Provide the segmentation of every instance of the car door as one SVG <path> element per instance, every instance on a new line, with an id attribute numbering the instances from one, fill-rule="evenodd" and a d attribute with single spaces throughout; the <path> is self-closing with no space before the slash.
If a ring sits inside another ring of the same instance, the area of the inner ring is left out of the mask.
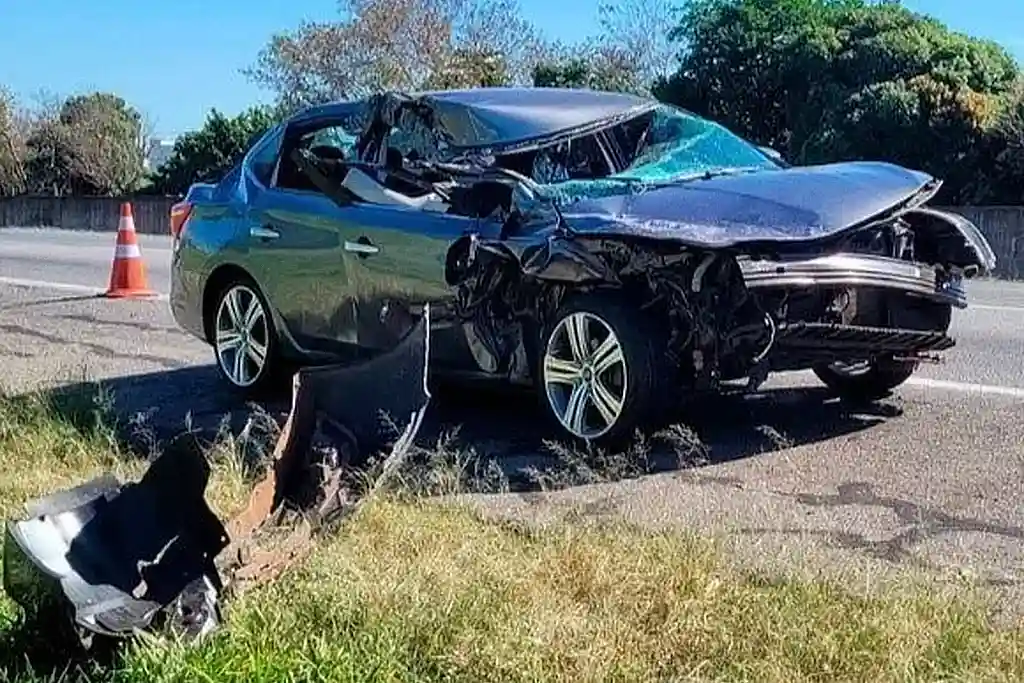
<path id="1" fill-rule="evenodd" d="M 445 282 L 445 267 L 449 249 L 456 239 L 474 227 L 476 220 L 404 207 L 356 204 L 339 210 L 343 226 L 342 246 L 351 299 L 351 310 L 356 311 L 358 344 L 364 352 L 374 353 L 391 348 L 410 331 L 423 304 L 431 304 L 435 312 L 432 316 L 435 332 L 441 330 L 450 322 L 445 316 L 447 303 L 451 301 L 452 291 Z"/>
<path id="2" fill-rule="evenodd" d="M 342 248 L 352 301 L 352 309 L 356 310 L 358 343 L 364 352 L 375 353 L 392 347 L 410 331 L 423 304 L 433 304 L 432 325 L 436 341 L 441 342 L 453 321 L 449 316 L 452 291 L 445 281 L 446 262 L 451 245 L 461 236 L 476 228 L 478 220 L 443 212 L 442 207 L 430 202 L 424 207 L 360 202 L 338 207 L 343 226 Z M 430 131 L 409 129 L 410 123 L 405 123 L 406 128 L 394 127 L 384 138 L 374 161 L 383 161 L 389 149 L 405 158 L 417 153 L 421 158 L 430 156 Z M 447 344 L 432 344 L 432 360 L 447 366 Z"/>
<path id="3" fill-rule="evenodd" d="M 303 351 L 345 356 L 357 355 L 359 348 L 352 298 L 345 294 L 351 286 L 343 251 L 344 219 L 335 203 L 300 173 L 288 159 L 287 153 L 295 144 L 337 145 L 341 154 L 355 139 L 335 115 L 332 119 L 304 124 L 285 131 L 277 146 L 275 171 L 266 186 L 257 188 L 250 202 L 249 223 L 249 267 L 282 320 L 294 343 Z"/>

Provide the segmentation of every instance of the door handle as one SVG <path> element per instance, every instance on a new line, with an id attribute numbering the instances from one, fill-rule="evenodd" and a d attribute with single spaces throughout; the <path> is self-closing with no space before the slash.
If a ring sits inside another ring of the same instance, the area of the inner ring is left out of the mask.
<path id="1" fill-rule="evenodd" d="M 250 237 L 257 238 L 263 240 L 271 240 L 279 238 L 280 234 L 276 231 L 268 227 L 264 226 L 254 227 L 256 226 L 250 228 Z"/>
<path id="2" fill-rule="evenodd" d="M 344 241 L 344 247 L 345 251 L 355 253 L 361 257 L 365 257 L 371 255 L 379 253 L 380 248 L 374 245 L 365 237 L 360 237 L 358 241 Z"/>

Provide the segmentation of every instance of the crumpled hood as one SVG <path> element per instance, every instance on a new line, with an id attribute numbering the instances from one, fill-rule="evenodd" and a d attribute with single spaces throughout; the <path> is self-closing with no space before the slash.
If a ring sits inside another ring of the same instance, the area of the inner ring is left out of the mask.
<path id="1" fill-rule="evenodd" d="M 752 241 L 804 241 L 828 237 L 873 217 L 923 191 L 929 183 L 938 183 L 930 175 L 887 163 L 867 162 L 849 162 L 755 172 L 685 182 L 630 195 L 625 194 L 580 201 L 563 206 L 562 212 L 570 229 L 579 235 L 622 234 L 675 240 L 698 246 L 721 248 Z"/>

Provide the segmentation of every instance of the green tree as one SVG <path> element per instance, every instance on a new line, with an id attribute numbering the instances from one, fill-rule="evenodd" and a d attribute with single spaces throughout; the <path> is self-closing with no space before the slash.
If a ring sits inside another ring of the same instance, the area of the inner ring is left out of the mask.
<path id="1" fill-rule="evenodd" d="M 59 106 L 55 116 L 42 115 L 26 141 L 26 176 L 29 191 L 54 194 L 121 195 L 136 190 L 144 178 L 144 126 L 141 114 L 115 94 L 98 92 L 66 98 Z"/>
<path id="2" fill-rule="evenodd" d="M 534 87 L 584 88 L 597 90 L 629 92 L 646 96 L 655 77 L 663 75 L 671 68 L 671 47 L 669 40 L 675 14 L 671 0 L 619 0 L 615 2 L 601 2 L 598 6 L 598 33 L 576 45 L 553 45 L 548 49 L 544 58 L 532 69 Z"/>
<path id="3" fill-rule="evenodd" d="M 745 137 L 777 148 L 796 164 L 848 159 L 883 159 L 929 171 L 946 179 L 946 200 L 956 200 L 968 190 L 971 161 L 1019 73 L 1013 58 L 998 45 L 949 31 L 943 24 L 891 2 L 875 4 L 859 0 L 693 0 L 669 39 L 680 46 L 678 70 L 654 86 L 658 97 L 720 121 Z"/>
<path id="4" fill-rule="evenodd" d="M 176 140 L 169 159 L 153 173 L 150 191 L 170 195 L 183 194 L 194 182 L 209 182 L 218 180 L 238 162 L 254 141 L 277 122 L 277 113 L 270 107 L 254 107 L 231 118 L 216 110 L 211 110 L 201 128 L 182 135 Z"/>
<path id="5" fill-rule="evenodd" d="M 975 156 L 981 160 L 974 167 L 973 182 L 969 183 L 965 201 L 971 203 L 1010 204 L 1014 205 L 1024 203 L 1024 76 L 1022 76 L 1012 93 L 1007 97 L 996 122 L 990 129 L 979 152 Z"/>
<path id="6" fill-rule="evenodd" d="M 539 63 L 533 70 L 533 86 L 538 87 L 582 88 L 597 90 L 642 93 L 645 89 L 641 74 L 634 63 L 629 60 L 625 54 L 609 49 L 600 50 L 592 49 L 588 55 L 549 60 Z"/>

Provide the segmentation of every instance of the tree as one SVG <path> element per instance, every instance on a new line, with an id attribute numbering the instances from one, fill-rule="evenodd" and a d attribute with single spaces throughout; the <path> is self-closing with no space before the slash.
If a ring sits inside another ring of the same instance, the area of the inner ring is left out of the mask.
<path id="1" fill-rule="evenodd" d="M 775 147 L 796 163 L 872 158 L 892 161 L 932 172 L 946 179 L 946 199 L 955 200 L 968 186 L 970 161 L 980 141 L 997 118 L 1001 103 L 1019 73 L 1013 58 L 996 44 L 954 33 L 935 20 L 892 3 L 871 4 L 862 0 L 693 0 L 669 39 L 682 47 L 677 72 L 655 84 L 656 96 L 720 121 L 745 137 Z"/>
<path id="2" fill-rule="evenodd" d="M 340 0 L 342 18 L 336 22 L 303 23 L 294 31 L 275 34 L 259 55 L 256 64 L 245 71 L 252 80 L 276 93 L 279 103 L 289 109 L 335 100 L 361 97 L 383 89 L 416 90 L 440 86 L 451 87 L 510 82 L 528 82 L 538 54 L 544 51 L 544 44 L 533 27 L 522 18 L 516 0 Z"/>
<path id="3" fill-rule="evenodd" d="M 571 57 L 541 62 L 533 70 L 533 86 L 538 87 L 582 88 L 597 90 L 642 93 L 645 89 L 640 72 L 627 56 L 612 49 L 590 49 L 589 55 Z"/>
<path id="4" fill-rule="evenodd" d="M 19 112 L 13 94 L 0 86 L 0 197 L 21 194 L 27 187 L 27 180 L 25 172 L 27 127 L 27 122 L 23 114 Z"/>
<path id="5" fill-rule="evenodd" d="M 65 194 L 113 195 L 129 193 L 137 189 L 144 176 L 144 152 L 145 146 L 144 125 L 141 115 L 121 98 L 113 94 L 97 92 L 69 97 L 56 107 L 46 107 L 40 112 L 26 143 L 26 177 L 29 191 L 60 195 Z"/>
<path id="6" fill-rule="evenodd" d="M 602 2 L 598 8 L 599 33 L 577 45 L 553 45 L 547 51 L 547 56 L 535 66 L 532 73 L 534 86 L 576 88 L 628 92 L 644 95 L 648 94 L 651 82 L 670 68 L 671 47 L 668 38 L 673 25 L 674 13 L 670 0 L 621 0 L 617 2 Z"/>
<path id="7" fill-rule="evenodd" d="M 215 109 L 210 111 L 202 127 L 198 130 L 184 134 L 176 140 L 170 158 L 153 174 L 151 191 L 173 195 L 184 193 L 192 183 L 217 181 L 238 162 L 254 141 L 277 122 L 276 111 L 267 107 L 254 107 L 230 118 Z"/>
<path id="8" fill-rule="evenodd" d="M 970 203 L 1020 204 L 1024 195 L 1024 75 L 1022 75 L 1014 89 L 1006 99 L 995 124 L 990 129 L 979 152 L 975 156 L 979 161 L 973 168 L 973 182 L 968 184 L 969 191 L 964 200 Z"/>
<path id="9" fill-rule="evenodd" d="M 451 89 L 469 87 L 494 87 L 506 84 L 509 80 L 508 65 L 504 56 L 486 48 L 460 48 L 454 50 L 431 77 L 428 83 L 430 87 L 438 89 Z"/>
<path id="10" fill-rule="evenodd" d="M 628 64 L 634 80 L 642 86 L 637 89 L 646 90 L 656 78 L 671 72 L 673 47 L 669 39 L 671 32 L 678 20 L 677 3 L 670 0 L 619 0 L 600 3 L 598 7 L 598 20 L 600 31 L 597 40 L 606 58 L 623 66 Z"/>

